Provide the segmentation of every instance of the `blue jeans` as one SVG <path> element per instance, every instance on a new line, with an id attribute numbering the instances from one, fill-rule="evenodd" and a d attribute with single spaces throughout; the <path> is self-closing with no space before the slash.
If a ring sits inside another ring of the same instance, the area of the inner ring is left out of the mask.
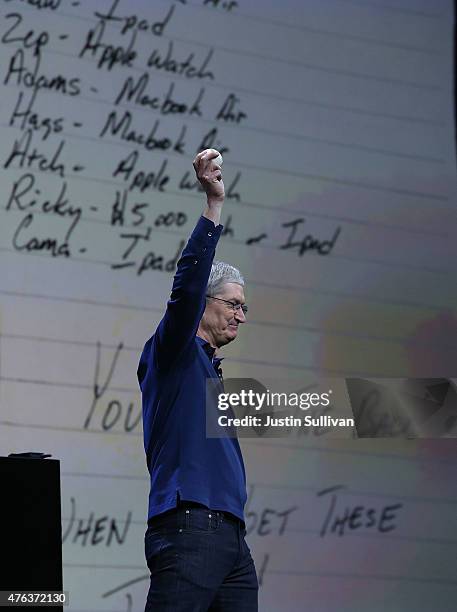
<path id="1" fill-rule="evenodd" d="M 244 538 L 246 531 L 242 522 L 230 515 L 203 507 L 189 506 L 183 501 L 179 507 L 153 518 L 150 522 L 145 537 L 145 553 L 151 576 L 145 612 L 258 612 L 258 582 L 253 560 Z"/>

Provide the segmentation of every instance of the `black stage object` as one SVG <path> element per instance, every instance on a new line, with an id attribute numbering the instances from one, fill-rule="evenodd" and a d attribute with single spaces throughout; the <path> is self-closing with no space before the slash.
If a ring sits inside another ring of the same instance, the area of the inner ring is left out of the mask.
<path id="1" fill-rule="evenodd" d="M 62 591 L 62 548 L 61 525 L 60 480 L 60 461 L 39 458 L 39 453 L 33 453 L 28 457 L 0 457 L 0 480 L 1 488 L 0 517 L 1 521 L 0 572 L 0 591 L 32 591 L 39 593 L 50 591 Z M 62 607 L 26 606 L 23 610 L 45 610 L 63 611 Z M 1 609 L 12 609 L 1 606 Z"/>

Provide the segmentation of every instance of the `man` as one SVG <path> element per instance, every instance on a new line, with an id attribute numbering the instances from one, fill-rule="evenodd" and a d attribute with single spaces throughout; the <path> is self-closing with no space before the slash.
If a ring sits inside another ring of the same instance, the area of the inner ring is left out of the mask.
<path id="1" fill-rule="evenodd" d="M 212 148 L 198 154 L 193 163 L 197 177 L 204 189 L 207 199 L 206 206 L 179 260 L 167 309 L 154 335 L 146 344 L 141 357 L 138 374 L 143 400 L 144 442 L 151 482 L 145 552 L 151 575 L 146 611 L 195 611 L 252 612 L 257 610 L 258 583 L 252 558 L 245 541 L 244 506 L 246 499 L 245 470 L 237 437 L 206 438 L 206 382 L 208 378 L 218 379 L 221 375 L 220 360 L 214 352 L 237 337 L 239 323 L 245 323 L 244 282 L 238 270 L 220 262 L 212 265 L 218 240 L 223 229 L 219 222 L 224 199 L 224 187 L 220 166 L 213 161 L 219 154 Z M 209 404 L 209 410 L 218 408 Z"/>

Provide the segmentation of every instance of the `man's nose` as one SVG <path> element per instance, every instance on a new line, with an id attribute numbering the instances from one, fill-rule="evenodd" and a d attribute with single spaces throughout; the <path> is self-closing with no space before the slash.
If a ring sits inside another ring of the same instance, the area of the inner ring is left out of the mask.
<path id="1" fill-rule="evenodd" d="M 240 323 L 245 323 L 246 321 L 246 316 L 242 309 L 240 307 L 239 309 L 235 311 L 234 316 L 236 320 Z"/>

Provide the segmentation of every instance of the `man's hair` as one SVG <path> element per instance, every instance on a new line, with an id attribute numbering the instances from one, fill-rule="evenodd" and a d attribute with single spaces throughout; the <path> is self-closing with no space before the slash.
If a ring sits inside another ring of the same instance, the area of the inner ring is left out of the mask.
<path id="1" fill-rule="evenodd" d="M 220 290 L 223 285 L 227 283 L 236 283 L 244 287 L 244 279 L 238 269 L 224 262 L 218 261 L 214 261 L 211 270 L 207 286 L 207 295 L 214 297 Z"/>

